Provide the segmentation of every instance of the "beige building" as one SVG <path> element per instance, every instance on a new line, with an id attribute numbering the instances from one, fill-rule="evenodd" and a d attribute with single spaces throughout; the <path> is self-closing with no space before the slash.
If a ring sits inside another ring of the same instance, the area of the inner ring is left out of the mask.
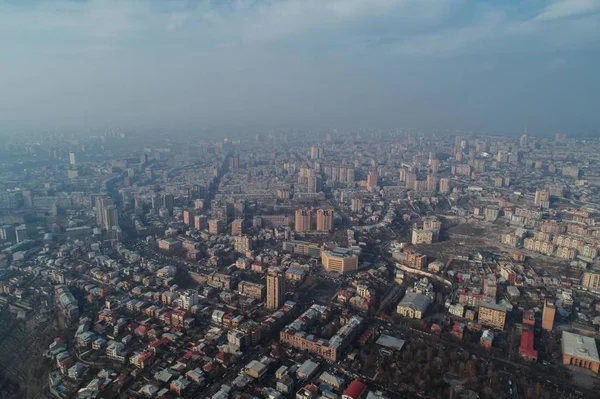
<path id="1" fill-rule="evenodd" d="M 303 209 L 297 209 L 295 213 L 295 232 L 311 232 L 311 210 L 305 208 Z"/>
<path id="2" fill-rule="evenodd" d="M 183 212 L 183 220 L 184 224 L 189 225 L 191 225 L 192 224 L 194 220 L 193 221 L 194 216 L 193 211 L 189 210 L 190 209 L 185 209 Z"/>
<path id="3" fill-rule="evenodd" d="M 349 249 L 343 248 L 336 248 L 332 250 L 323 250 L 321 253 L 321 262 L 325 270 L 343 273 L 354 271 L 358 270 L 358 256 L 354 252 Z"/>
<path id="4" fill-rule="evenodd" d="M 251 251 L 253 247 L 253 243 L 251 238 L 246 235 L 242 235 L 244 236 L 238 236 L 234 237 L 234 247 L 235 251 L 244 254 L 249 251 Z"/>
<path id="5" fill-rule="evenodd" d="M 363 208 L 363 203 L 361 199 L 359 198 L 353 198 L 351 201 L 351 208 L 352 212 L 361 212 Z"/>
<path id="6" fill-rule="evenodd" d="M 600 360 L 596 342 L 594 338 L 563 331 L 562 336 L 562 342 L 563 364 L 579 367 L 598 373 L 600 369 Z"/>
<path id="7" fill-rule="evenodd" d="M 412 235 L 412 239 L 411 241 L 413 245 L 422 244 L 431 244 L 434 240 L 434 231 L 431 229 L 417 229 L 413 228 Z"/>
<path id="8" fill-rule="evenodd" d="M 209 234 L 217 235 L 222 233 L 223 231 L 223 222 L 220 220 L 216 219 L 212 219 L 208 222 Z"/>
<path id="9" fill-rule="evenodd" d="M 581 282 L 582 287 L 592 290 L 599 291 L 600 289 L 600 273 L 590 272 L 585 272 L 583 275 L 582 280 L 582 284 Z"/>
<path id="10" fill-rule="evenodd" d="M 491 303 L 482 302 L 479 307 L 479 315 L 478 319 L 480 324 L 501 330 L 503 330 L 505 325 L 506 317 L 506 310 L 503 306 Z"/>
<path id="11" fill-rule="evenodd" d="M 413 292 L 407 292 L 401 301 L 397 304 L 397 313 L 405 317 L 416 319 L 421 319 L 426 311 L 430 303 L 430 298 L 427 296 L 419 293 Z"/>
<path id="12" fill-rule="evenodd" d="M 442 193 L 446 193 L 450 192 L 450 180 L 447 178 L 441 178 L 439 182 L 439 191 Z"/>
<path id="13" fill-rule="evenodd" d="M 334 213 L 333 209 L 319 209 L 317 212 L 317 231 L 324 232 L 328 232 L 333 230 L 333 223 Z"/>
<path id="14" fill-rule="evenodd" d="M 556 309 L 554 301 L 550 300 L 546 300 L 544 304 L 542 319 L 542 328 L 548 331 L 553 331 L 553 325 L 555 317 Z"/>
<path id="15" fill-rule="evenodd" d="M 280 308 L 283 304 L 285 300 L 285 279 L 283 274 L 277 271 L 270 270 L 267 275 L 267 308 L 273 310 Z"/>
<path id="16" fill-rule="evenodd" d="M 194 217 L 194 227 L 199 230 L 203 230 L 207 228 L 208 226 L 207 217 L 203 215 L 197 215 L 195 216 Z"/>
<path id="17" fill-rule="evenodd" d="M 243 219 L 237 219 L 233 221 L 231 225 L 231 234 L 234 236 L 238 236 L 242 234 L 243 232 Z"/>
<path id="18" fill-rule="evenodd" d="M 265 286 L 261 284 L 254 283 L 246 281 L 243 281 L 238 284 L 238 292 L 242 295 L 254 298 L 258 300 L 262 300 L 264 296 L 265 290 Z"/>

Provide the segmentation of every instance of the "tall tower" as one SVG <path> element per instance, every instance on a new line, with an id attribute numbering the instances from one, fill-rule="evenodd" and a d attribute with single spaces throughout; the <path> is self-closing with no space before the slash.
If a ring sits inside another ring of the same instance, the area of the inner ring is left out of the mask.
<path id="1" fill-rule="evenodd" d="M 439 184 L 439 191 L 443 193 L 448 193 L 450 190 L 450 180 L 446 178 L 441 178 Z"/>
<path id="2" fill-rule="evenodd" d="M 318 191 L 318 177 L 315 175 L 310 175 L 307 179 L 307 191 L 310 193 L 317 193 Z"/>
<path id="3" fill-rule="evenodd" d="M 543 310 L 542 323 L 542 328 L 548 331 L 553 331 L 553 325 L 555 317 L 556 309 L 554 301 L 546 299 Z"/>
<path id="4" fill-rule="evenodd" d="M 295 232 L 307 232 L 311 231 L 311 210 L 306 208 L 302 209 L 297 209 L 295 213 Z"/>
<path id="5" fill-rule="evenodd" d="M 372 170 L 372 171 L 369 172 L 367 179 L 367 185 L 369 189 L 371 189 L 378 185 L 378 181 L 377 172 Z"/>
<path id="6" fill-rule="evenodd" d="M 95 201 L 96 211 L 96 216 L 97 224 L 99 225 L 103 225 L 104 223 L 104 209 L 109 206 L 114 204 L 113 200 L 105 196 L 101 196 L 103 197 L 97 197 Z"/>
<path id="7" fill-rule="evenodd" d="M 103 225 L 106 230 L 111 230 L 113 226 L 118 226 L 118 214 L 116 206 L 112 205 L 109 205 L 104 207 L 103 212 Z"/>
<path id="8" fill-rule="evenodd" d="M 353 198 L 351 201 L 351 208 L 352 212 L 358 212 L 362 211 L 363 205 L 363 203 L 361 199 L 359 198 Z"/>
<path id="9" fill-rule="evenodd" d="M 326 232 L 333 230 L 333 223 L 334 213 L 333 209 L 319 209 L 317 212 L 317 231 Z"/>
<path id="10" fill-rule="evenodd" d="M 193 211 L 189 209 L 185 209 L 183 212 L 183 220 L 184 224 L 188 225 L 192 225 L 194 221 L 194 215 Z"/>
<path id="11" fill-rule="evenodd" d="M 280 271 L 270 270 L 267 275 L 267 308 L 273 310 L 277 309 L 283 305 L 285 298 L 285 280 L 283 275 Z"/>

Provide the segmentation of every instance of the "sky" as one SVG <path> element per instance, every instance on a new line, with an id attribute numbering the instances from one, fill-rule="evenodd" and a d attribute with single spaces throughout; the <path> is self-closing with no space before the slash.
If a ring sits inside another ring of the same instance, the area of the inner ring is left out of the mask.
<path id="1" fill-rule="evenodd" d="M 0 0 L 0 127 L 15 129 L 74 129 L 116 126 L 126 129 L 198 129 L 214 127 L 359 128 L 458 129 L 484 133 L 521 133 L 526 127 L 532 135 L 600 132 L 600 0 L 154 0 Z"/>

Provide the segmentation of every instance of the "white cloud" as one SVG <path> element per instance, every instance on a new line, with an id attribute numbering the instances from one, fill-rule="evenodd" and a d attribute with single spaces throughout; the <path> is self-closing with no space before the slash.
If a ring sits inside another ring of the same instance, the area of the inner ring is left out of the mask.
<path id="1" fill-rule="evenodd" d="M 548 21 L 579 16 L 595 12 L 600 10 L 600 0 L 557 0 L 543 9 L 541 13 L 536 16 L 535 20 Z"/>

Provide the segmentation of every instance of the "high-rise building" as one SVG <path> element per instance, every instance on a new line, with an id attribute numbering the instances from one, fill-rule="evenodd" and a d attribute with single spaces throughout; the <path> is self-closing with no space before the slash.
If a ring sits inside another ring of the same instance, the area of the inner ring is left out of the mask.
<path id="1" fill-rule="evenodd" d="M 439 182 L 439 191 L 442 193 L 446 193 L 450 192 L 450 180 L 447 178 L 441 178 Z"/>
<path id="2" fill-rule="evenodd" d="M 417 176 L 416 173 L 412 172 L 406 172 L 405 179 L 405 186 L 408 188 L 412 188 L 417 180 Z"/>
<path id="3" fill-rule="evenodd" d="M 231 234 L 234 236 L 238 236 L 242 234 L 243 232 L 243 219 L 237 219 L 233 221 L 231 225 Z"/>
<path id="4" fill-rule="evenodd" d="M 348 168 L 346 171 L 346 182 L 354 182 L 355 180 L 355 170 L 352 168 Z"/>
<path id="5" fill-rule="evenodd" d="M 222 233 L 223 229 L 223 223 L 221 220 L 217 219 L 211 219 L 208 223 L 209 234 L 217 235 Z"/>
<path id="6" fill-rule="evenodd" d="M 544 304 L 542 319 L 542 328 L 548 331 L 552 331 L 555 317 L 556 309 L 555 304 L 553 300 L 549 300 L 547 299 Z"/>
<path id="7" fill-rule="evenodd" d="M 267 308 L 273 310 L 280 308 L 283 304 L 285 299 L 285 280 L 284 276 L 280 271 L 270 270 L 267 275 Z"/>
<path id="8" fill-rule="evenodd" d="M 69 163 L 71 166 L 75 166 L 76 164 L 76 156 L 75 152 L 70 152 L 69 155 Z"/>
<path id="9" fill-rule="evenodd" d="M 528 144 L 528 136 L 527 134 L 523 134 L 520 139 L 520 143 L 519 141 L 520 147 L 526 147 Z"/>
<path id="10" fill-rule="evenodd" d="M 228 159 L 228 165 L 230 169 L 238 169 L 239 167 L 239 156 L 233 156 Z"/>
<path id="11" fill-rule="evenodd" d="M 113 227 L 114 226 L 118 226 L 118 213 L 117 209 L 115 205 L 109 205 L 104 207 L 103 212 L 103 226 L 107 231 L 112 229 Z"/>
<path id="12" fill-rule="evenodd" d="M 502 330 L 504 329 L 506 318 L 506 310 L 503 306 L 492 303 L 483 302 L 480 305 L 478 318 L 480 324 Z"/>
<path id="13" fill-rule="evenodd" d="M 310 193 L 317 193 L 318 191 L 318 178 L 316 175 L 312 175 L 307 178 L 307 191 Z"/>
<path id="14" fill-rule="evenodd" d="M 234 237 L 234 248 L 236 252 L 245 253 L 252 250 L 253 246 L 253 244 L 252 240 L 249 236 L 245 235 L 241 235 L 243 236 L 238 236 Z"/>
<path id="15" fill-rule="evenodd" d="M 544 208 L 549 208 L 550 200 L 550 195 L 549 191 L 541 190 L 537 190 L 535 194 L 534 202 L 535 206 L 541 207 Z"/>
<path id="16" fill-rule="evenodd" d="M 585 288 L 596 291 L 600 291 L 600 273 L 592 272 L 586 272 L 583 274 L 581 286 Z"/>
<path id="17" fill-rule="evenodd" d="M 311 148 L 311 159 L 315 160 L 318 159 L 319 159 L 319 148 L 314 146 L 312 147 Z"/>
<path id="18" fill-rule="evenodd" d="M 174 207 L 174 195 L 170 194 L 164 194 L 163 198 L 163 202 L 164 208 L 166 208 L 171 213 Z"/>
<path id="19" fill-rule="evenodd" d="M 199 300 L 197 292 L 193 290 L 186 290 L 180 295 L 182 308 L 189 311 L 192 306 L 197 305 Z"/>
<path id="20" fill-rule="evenodd" d="M 373 170 L 371 170 L 368 175 L 367 180 L 367 186 L 370 190 L 371 189 L 377 186 L 378 182 L 378 179 L 377 172 Z"/>
<path id="21" fill-rule="evenodd" d="M 304 208 L 302 209 L 297 209 L 295 213 L 295 232 L 311 232 L 311 210 Z"/>
<path id="22" fill-rule="evenodd" d="M 334 213 L 333 209 L 319 209 L 317 212 L 317 231 L 326 232 L 333 230 L 333 223 Z"/>
<path id="23" fill-rule="evenodd" d="M 437 177 L 435 174 L 431 174 L 427 176 L 426 186 L 427 184 L 427 191 L 433 191 L 431 192 L 437 191 Z"/>
<path id="24" fill-rule="evenodd" d="M 352 212 L 361 212 L 363 207 L 363 203 L 361 199 L 359 198 L 353 198 L 351 201 L 351 208 Z"/>
<path id="25" fill-rule="evenodd" d="M 406 182 L 407 174 L 408 173 L 406 169 L 405 168 L 401 168 L 399 173 L 399 177 L 400 181 L 405 182 Z"/>
<path id="26" fill-rule="evenodd" d="M 111 205 L 114 205 L 114 201 L 106 196 L 98 196 L 100 197 L 96 197 L 95 201 L 96 213 L 96 220 L 98 225 L 103 225 L 104 223 L 104 208 Z"/>
<path id="27" fill-rule="evenodd" d="M 11 225 L 5 225 L 1 227 L 0 228 L 0 240 L 10 241 L 14 241 L 16 240 L 16 236 L 14 227 Z"/>
<path id="28" fill-rule="evenodd" d="M 194 227 L 198 230 L 203 230 L 207 228 L 208 226 L 208 220 L 206 216 L 204 215 L 198 215 L 194 216 Z"/>
<path id="29" fill-rule="evenodd" d="M 16 242 L 19 243 L 23 242 L 23 241 L 28 239 L 28 234 L 27 229 L 25 224 L 21 224 L 23 225 L 20 225 L 15 228 L 15 232 Z"/>
<path id="30" fill-rule="evenodd" d="M 192 225 L 192 224 L 194 220 L 194 215 L 192 210 L 186 209 L 183 212 L 183 220 L 184 224 L 188 225 Z"/>

